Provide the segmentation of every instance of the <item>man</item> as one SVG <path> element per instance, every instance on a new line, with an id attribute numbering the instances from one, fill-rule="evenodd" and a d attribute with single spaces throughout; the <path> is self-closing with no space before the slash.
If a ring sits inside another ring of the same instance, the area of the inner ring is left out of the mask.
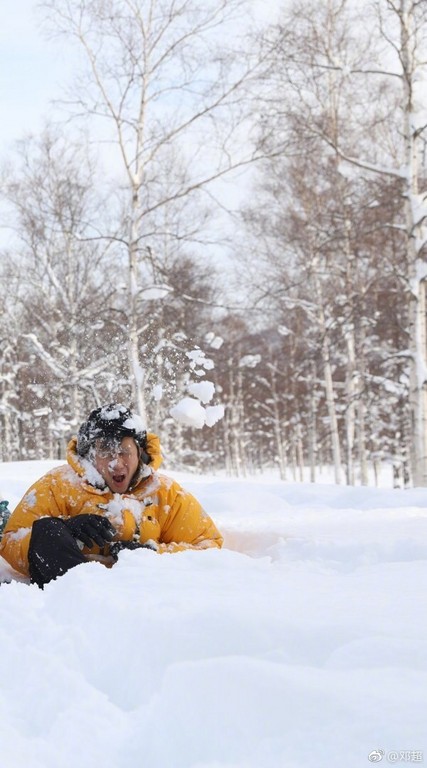
<path id="1" fill-rule="evenodd" d="M 187 549 L 204 549 L 222 546 L 223 540 L 213 522 L 193 496 L 172 480 L 156 471 L 162 461 L 158 437 L 147 434 L 139 417 L 121 404 L 113 403 L 93 410 L 80 428 L 77 436 L 70 441 L 67 450 L 67 464 L 50 471 L 29 489 L 10 517 L 0 543 L 0 553 L 14 569 L 26 575 L 40 587 L 78 565 L 96 559 L 109 566 L 116 562 L 121 550 L 145 547 L 160 552 L 175 552 Z"/>

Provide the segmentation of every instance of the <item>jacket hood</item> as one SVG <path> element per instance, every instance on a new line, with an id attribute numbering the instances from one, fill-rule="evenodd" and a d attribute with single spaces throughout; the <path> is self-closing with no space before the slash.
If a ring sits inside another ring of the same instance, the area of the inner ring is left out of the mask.
<path id="1" fill-rule="evenodd" d="M 82 457 L 79 456 L 77 452 L 77 436 L 74 436 L 69 442 L 67 446 L 66 457 L 67 462 L 77 474 L 82 478 L 85 474 L 85 468 L 82 464 Z"/>

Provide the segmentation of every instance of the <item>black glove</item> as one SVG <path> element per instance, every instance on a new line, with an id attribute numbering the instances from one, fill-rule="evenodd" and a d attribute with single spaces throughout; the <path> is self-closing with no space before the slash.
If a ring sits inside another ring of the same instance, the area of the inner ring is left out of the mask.
<path id="1" fill-rule="evenodd" d="M 91 548 L 96 544 L 101 547 L 112 541 L 117 532 L 116 530 L 107 518 L 96 514 L 82 514 L 74 517 L 63 519 L 63 521 L 74 537 L 88 547 Z"/>
<path id="2" fill-rule="evenodd" d="M 112 544 L 110 548 L 109 553 L 117 560 L 120 552 L 125 549 L 129 550 L 133 550 L 143 548 L 155 550 L 155 546 L 149 543 L 143 544 L 139 542 L 130 540 L 132 541 L 119 541 Z"/>

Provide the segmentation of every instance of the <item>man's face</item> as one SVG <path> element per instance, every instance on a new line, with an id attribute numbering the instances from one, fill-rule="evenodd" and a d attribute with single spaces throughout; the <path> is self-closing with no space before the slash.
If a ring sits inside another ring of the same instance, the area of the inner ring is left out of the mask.
<path id="1" fill-rule="evenodd" d="M 129 437 L 124 437 L 121 441 L 113 442 L 97 441 L 95 448 L 94 463 L 95 467 L 113 493 L 125 493 L 128 489 L 139 464 L 139 450 L 133 438 Z"/>

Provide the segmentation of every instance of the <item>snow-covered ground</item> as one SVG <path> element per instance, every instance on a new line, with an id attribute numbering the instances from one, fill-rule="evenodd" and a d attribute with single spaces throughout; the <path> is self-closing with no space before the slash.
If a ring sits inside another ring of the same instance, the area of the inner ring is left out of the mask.
<path id="1" fill-rule="evenodd" d="M 43 590 L 14 581 L 0 586 L 1 683 L 0 688 L 0 768 L 220 768 L 362 768 L 376 761 L 386 764 L 427 761 L 427 490 L 399 490 L 286 483 L 270 478 L 241 480 L 173 474 L 198 496 L 226 536 L 223 551 L 189 552 L 160 556 L 148 550 L 125 552 L 111 571 L 95 562 L 75 569 Z M 0 464 L 0 493 L 14 503 L 54 462 Z M 0 575 L 8 576 L 4 561 L 0 562 Z"/>

